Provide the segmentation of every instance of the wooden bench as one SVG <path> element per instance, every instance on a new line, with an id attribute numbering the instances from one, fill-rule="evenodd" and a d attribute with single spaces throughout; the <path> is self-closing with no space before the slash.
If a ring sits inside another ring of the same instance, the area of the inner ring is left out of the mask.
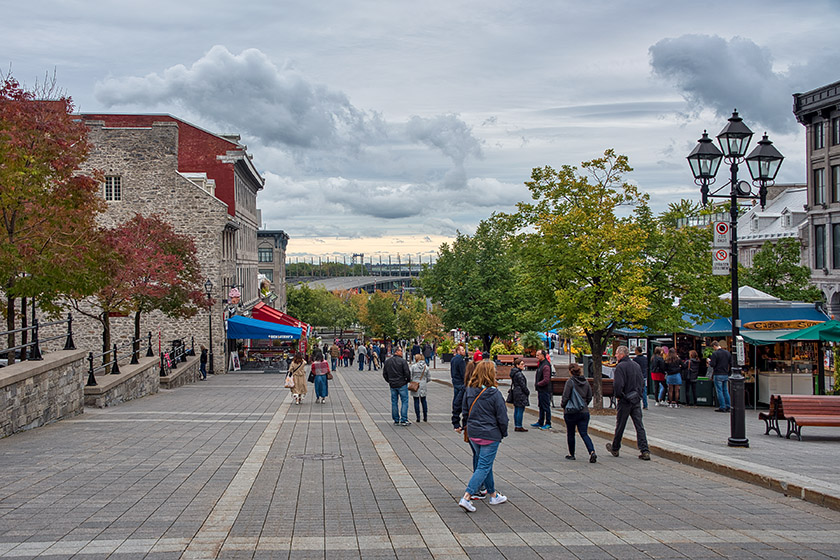
<path id="1" fill-rule="evenodd" d="M 495 358 L 504 365 L 508 365 L 512 366 L 516 357 L 521 357 L 521 355 L 516 355 L 500 354 Z"/>
<path id="2" fill-rule="evenodd" d="M 610 398 L 610 408 L 614 408 L 616 403 L 615 399 L 613 383 L 613 379 L 607 378 L 602 378 L 602 396 Z M 565 385 L 569 378 L 567 377 L 551 377 L 552 389 L 552 395 L 557 396 L 562 396 L 564 391 Z M 588 379 L 591 388 L 593 384 L 593 379 Z M 593 395 L 594 393 L 594 386 L 593 388 Z"/>
<path id="3" fill-rule="evenodd" d="M 801 442 L 801 427 L 806 426 L 833 426 L 840 427 L 840 396 L 814 395 L 777 395 L 776 415 L 777 421 L 782 418 L 787 420 L 788 426 L 786 437 L 788 440 L 793 433 Z"/>
<path id="4" fill-rule="evenodd" d="M 779 426 L 779 420 L 784 420 L 785 418 L 779 403 L 779 395 L 771 395 L 768 411 L 759 413 L 759 419 L 764 421 L 766 426 L 765 435 L 769 435 L 770 431 L 774 430 L 780 438 L 782 435 Z"/>

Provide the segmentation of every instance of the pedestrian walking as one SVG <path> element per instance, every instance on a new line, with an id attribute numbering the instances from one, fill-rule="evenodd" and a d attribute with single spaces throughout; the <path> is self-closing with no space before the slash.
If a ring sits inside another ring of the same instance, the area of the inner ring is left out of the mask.
<path id="1" fill-rule="evenodd" d="M 407 363 L 402 356 L 402 349 L 397 345 L 393 355 L 387 360 L 383 366 L 383 378 L 388 382 L 391 392 L 392 417 L 395 425 L 404 426 L 409 426 L 411 423 L 407 420 L 408 406 L 408 384 L 411 380 L 411 372 Z"/>
<path id="2" fill-rule="evenodd" d="M 689 353 L 689 359 L 685 361 L 683 371 L 685 372 L 686 392 L 686 404 L 690 406 L 696 406 L 697 402 L 697 380 L 699 376 L 699 369 L 701 364 L 697 351 L 692 349 Z"/>
<path id="3" fill-rule="evenodd" d="M 201 380 L 206 380 L 207 376 L 207 369 L 208 353 L 207 349 L 204 345 L 200 345 L 200 358 L 199 367 L 201 375 Z"/>
<path id="4" fill-rule="evenodd" d="M 644 379 L 644 390 L 642 394 L 643 407 L 644 411 L 648 409 L 648 386 L 649 362 L 648 357 L 644 354 L 642 349 L 640 346 L 636 346 L 635 351 L 636 356 L 632 359 L 640 366 Z"/>
<path id="5" fill-rule="evenodd" d="M 293 376 L 294 386 L 290 389 L 295 404 L 300 405 L 308 392 L 305 368 L 306 363 L 301 352 L 297 352 L 289 366 L 289 375 Z"/>
<path id="6" fill-rule="evenodd" d="M 482 485 L 487 489 L 490 505 L 497 505 L 506 502 L 507 498 L 496 491 L 493 470 L 495 458 L 502 439 L 507 436 L 509 423 L 506 403 L 498 389 L 495 373 L 495 365 L 489 361 L 483 361 L 477 365 L 468 387 L 465 390 L 462 406 L 462 421 L 465 431 L 465 436 L 474 452 L 474 471 L 459 502 L 459 506 L 469 513 L 476 510 L 471 501 L 472 497 L 478 493 Z"/>
<path id="7" fill-rule="evenodd" d="M 365 362 L 366 354 L 366 349 L 364 344 L 359 344 L 357 348 L 357 355 L 358 367 L 359 371 L 363 371 Z"/>
<path id="8" fill-rule="evenodd" d="M 334 342 L 330 349 L 331 365 L 332 371 L 336 370 L 339 364 L 339 360 L 341 356 L 342 352 L 341 348 Z"/>
<path id="9" fill-rule="evenodd" d="M 424 343 L 423 346 L 422 353 L 426 364 L 430 366 L 433 353 L 432 345 L 428 343 Z"/>
<path id="10" fill-rule="evenodd" d="M 655 406 L 664 406 L 667 387 L 665 375 L 665 364 L 662 355 L 662 348 L 657 346 L 654 350 L 654 355 L 650 367 L 651 378 L 654 383 Z"/>
<path id="11" fill-rule="evenodd" d="M 450 372 L 453 389 L 452 414 L 451 421 L 455 431 L 461 432 L 461 409 L 465 387 L 464 383 L 466 364 L 464 357 L 466 353 L 464 346 L 460 344 L 455 348 L 455 353 L 450 362 Z"/>
<path id="12" fill-rule="evenodd" d="M 668 405 L 672 408 L 679 408 L 680 389 L 682 384 L 682 379 L 681 372 L 683 368 L 683 363 L 678 354 L 676 348 L 671 347 L 665 362 L 666 381 L 668 389 Z"/>
<path id="13" fill-rule="evenodd" d="M 422 406 L 422 420 L 426 423 L 428 418 L 427 395 L 427 384 L 430 380 L 430 370 L 421 353 L 414 355 L 414 364 L 410 367 L 411 375 L 411 380 L 408 387 L 413 400 L 417 423 L 421 422 L 421 404 Z"/>
<path id="14" fill-rule="evenodd" d="M 588 434 L 588 426 L 590 418 L 589 404 L 594 396 L 588 380 L 582 374 L 582 367 L 576 363 L 571 363 L 569 367 L 570 377 L 565 385 L 561 403 L 564 413 L 564 420 L 567 430 L 567 445 L 569 453 L 565 458 L 569 460 L 575 460 L 575 430 L 579 433 L 589 454 L 589 463 L 595 463 L 597 459 L 593 443 Z"/>
<path id="15" fill-rule="evenodd" d="M 711 356 L 708 360 L 708 364 L 713 373 L 713 382 L 716 390 L 718 406 L 716 412 L 731 412 L 731 406 L 730 395 L 728 387 L 728 380 L 730 372 L 732 359 L 731 353 L 727 350 L 725 341 L 715 341 L 712 345 L 714 350 Z"/>
<path id="16" fill-rule="evenodd" d="M 607 443 L 606 448 L 614 457 L 618 457 L 621 444 L 628 417 L 632 419 L 636 431 L 638 448 L 640 452 L 639 458 L 643 460 L 650 460 L 650 454 L 644 426 L 642 419 L 641 396 L 644 386 L 642 373 L 638 364 L 629 359 L 629 349 L 625 346 L 619 346 L 616 350 L 617 365 L 614 372 L 614 393 L 617 399 L 616 412 L 616 428 L 612 443 Z"/>
<path id="17" fill-rule="evenodd" d="M 541 349 L 537 351 L 538 364 L 535 379 L 535 385 L 538 395 L 539 421 L 530 425 L 543 430 L 551 429 L 551 397 L 552 393 L 551 374 L 551 366 L 548 360 L 546 351 Z"/>
<path id="18" fill-rule="evenodd" d="M 342 358 L 344 363 L 344 367 L 348 367 L 351 363 L 351 359 L 352 351 L 349 344 L 346 344 L 342 351 Z"/>
<path id="19" fill-rule="evenodd" d="M 313 356 L 313 361 L 309 372 L 314 375 L 314 381 L 316 397 L 316 403 L 324 403 L 328 395 L 328 380 L 331 376 L 330 369 L 330 365 L 320 350 L 316 350 Z"/>
<path id="20" fill-rule="evenodd" d="M 514 432 L 526 432 L 529 430 L 523 427 L 523 421 L 525 408 L 530 405 L 529 398 L 530 391 L 529 391 L 526 378 L 523 372 L 524 368 L 524 360 L 521 356 L 514 359 L 514 364 L 510 371 L 511 387 L 507 402 L 513 404 L 514 408 Z"/>

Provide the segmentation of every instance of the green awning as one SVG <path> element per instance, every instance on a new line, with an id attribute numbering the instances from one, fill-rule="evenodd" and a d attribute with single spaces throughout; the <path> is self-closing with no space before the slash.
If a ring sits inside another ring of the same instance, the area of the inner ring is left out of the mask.
<path id="1" fill-rule="evenodd" d="M 741 330 L 740 333 L 744 338 L 747 343 L 755 345 L 767 345 L 774 344 L 778 342 L 785 343 L 792 342 L 788 339 L 780 338 L 781 336 L 797 331 L 794 329 L 784 329 L 782 330 L 768 330 L 764 331 L 758 330 Z"/>

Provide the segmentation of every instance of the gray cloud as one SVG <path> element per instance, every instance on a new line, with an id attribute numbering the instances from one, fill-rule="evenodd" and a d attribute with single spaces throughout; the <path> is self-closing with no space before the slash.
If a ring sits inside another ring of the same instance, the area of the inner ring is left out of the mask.
<path id="1" fill-rule="evenodd" d="M 713 109 L 719 117 L 728 117 L 734 108 L 738 108 L 745 120 L 778 133 L 789 133 L 797 130 L 798 126 L 791 111 L 793 92 L 817 86 L 826 81 L 825 68 L 836 67 L 840 57 L 835 53 L 824 55 L 819 66 L 814 59 L 807 64 L 792 66 L 783 72 L 775 70 L 773 57 L 769 49 L 759 46 L 748 38 L 737 37 L 727 40 L 719 36 L 701 35 L 684 35 L 680 37 L 662 39 L 649 49 L 651 67 L 655 75 L 673 83 L 695 110 Z M 815 77 L 821 67 L 820 78 Z"/>

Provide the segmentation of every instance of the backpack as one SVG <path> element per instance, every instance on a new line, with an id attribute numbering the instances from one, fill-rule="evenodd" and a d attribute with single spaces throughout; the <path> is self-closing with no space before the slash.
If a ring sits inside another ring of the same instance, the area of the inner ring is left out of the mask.
<path id="1" fill-rule="evenodd" d="M 572 386 L 571 396 L 564 408 L 564 412 L 571 413 L 577 413 L 588 409 L 588 405 L 580 395 L 575 387 Z M 572 383 L 571 378 L 567 383 Z"/>

